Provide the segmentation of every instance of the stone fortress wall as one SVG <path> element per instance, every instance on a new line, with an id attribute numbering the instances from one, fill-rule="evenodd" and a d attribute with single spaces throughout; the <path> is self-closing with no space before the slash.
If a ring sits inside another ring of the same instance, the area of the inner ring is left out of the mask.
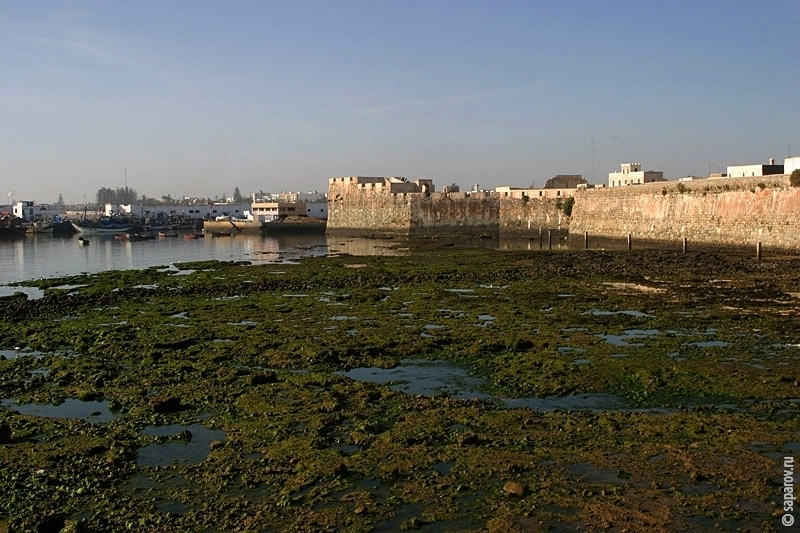
<path id="1" fill-rule="evenodd" d="M 759 242 L 766 246 L 787 249 L 800 249 L 800 188 L 790 186 L 788 175 L 739 178 L 705 179 L 682 182 L 669 181 L 628 187 L 583 190 L 577 192 L 569 232 L 612 238 L 626 238 L 628 234 L 640 239 L 668 241 L 680 241 L 684 238 L 692 242 L 750 247 Z"/>
<path id="2" fill-rule="evenodd" d="M 749 247 L 758 242 L 770 247 L 800 250 L 800 188 L 790 186 L 788 174 L 758 177 L 669 181 L 623 187 L 570 190 L 575 199 L 571 218 L 565 215 L 562 208 L 566 193 L 557 198 L 549 197 L 514 198 L 490 193 L 435 192 L 428 179 L 424 189 L 404 181 L 398 185 L 400 192 L 391 192 L 392 183 L 377 180 L 360 183 L 352 178 L 331 178 L 329 185 L 329 231 L 362 234 L 392 233 L 410 235 L 498 235 L 535 236 L 542 229 L 568 230 L 571 234 L 623 239 L 630 235 L 636 239 L 680 242 L 685 237 L 691 242 Z"/>

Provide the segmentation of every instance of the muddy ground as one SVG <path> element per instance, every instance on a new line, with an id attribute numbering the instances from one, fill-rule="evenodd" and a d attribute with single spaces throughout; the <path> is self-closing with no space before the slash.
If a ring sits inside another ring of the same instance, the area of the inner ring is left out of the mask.
<path id="1" fill-rule="evenodd" d="M 261 266 L 213 262 L 38 281 L 43 298 L 0 298 L 0 531 L 498 531 L 765 531 L 782 529 L 783 462 L 800 450 L 800 258 L 656 251 L 495 252 L 433 242 L 395 257 L 330 257 Z"/>

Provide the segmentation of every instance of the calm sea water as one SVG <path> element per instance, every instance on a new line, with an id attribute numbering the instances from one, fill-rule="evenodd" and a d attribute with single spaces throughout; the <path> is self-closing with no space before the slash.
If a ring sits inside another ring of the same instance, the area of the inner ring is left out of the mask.
<path id="1" fill-rule="evenodd" d="M 304 257 L 343 253 L 355 255 L 383 255 L 404 253 L 392 247 L 386 241 L 350 238 L 330 238 L 323 234 L 275 236 L 243 235 L 186 239 L 181 236 L 141 241 L 116 241 L 112 235 L 91 235 L 89 246 L 79 246 L 77 236 L 29 235 L 15 240 L 0 240 L 0 285 L 34 279 L 57 277 L 110 270 L 144 269 L 154 266 L 168 266 L 175 263 L 208 260 L 236 261 L 245 260 L 255 263 L 287 262 Z"/>
<path id="2" fill-rule="evenodd" d="M 228 237 L 207 237 L 195 239 L 185 239 L 181 236 L 139 241 L 116 240 L 113 235 L 89 235 L 90 246 L 79 246 L 77 236 L 58 236 L 43 234 L 32 234 L 13 240 L 0 240 L 0 296 L 12 294 L 13 290 L 3 285 L 34 279 L 60 277 L 111 270 L 144 269 L 155 266 L 169 266 L 175 263 L 208 260 L 236 261 L 245 260 L 255 264 L 289 262 L 300 258 L 333 254 L 348 254 L 356 256 L 381 255 L 400 255 L 409 253 L 410 243 L 401 239 L 377 239 L 330 236 L 320 233 L 313 234 L 270 236 L 241 234 Z M 502 250 L 515 249 L 539 250 L 539 239 L 495 239 L 485 240 L 472 239 L 466 244 Z M 566 247 L 563 242 L 554 243 L 554 248 Z"/>

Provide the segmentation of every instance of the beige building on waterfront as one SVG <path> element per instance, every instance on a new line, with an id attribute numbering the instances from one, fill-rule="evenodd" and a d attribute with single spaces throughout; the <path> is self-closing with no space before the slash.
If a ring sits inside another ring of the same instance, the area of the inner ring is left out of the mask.
<path id="1" fill-rule="evenodd" d="M 254 202 L 251 206 L 251 213 L 254 219 L 260 222 L 270 222 L 290 216 L 307 216 L 305 203 L 293 202 Z"/>

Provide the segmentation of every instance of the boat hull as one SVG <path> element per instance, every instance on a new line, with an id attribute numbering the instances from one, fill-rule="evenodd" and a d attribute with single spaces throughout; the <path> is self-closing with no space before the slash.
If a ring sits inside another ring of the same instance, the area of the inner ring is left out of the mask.
<path id="1" fill-rule="evenodd" d="M 107 225 L 96 225 L 76 222 L 72 221 L 71 224 L 77 232 L 89 235 L 94 234 L 115 234 L 130 231 L 134 226 L 133 224 L 127 225 L 119 225 L 115 224 Z"/>
<path id="2" fill-rule="evenodd" d="M 7 238 L 13 238 L 24 237 L 28 229 L 23 226 L 6 226 L 4 227 L 0 227 L 0 239 Z"/>

